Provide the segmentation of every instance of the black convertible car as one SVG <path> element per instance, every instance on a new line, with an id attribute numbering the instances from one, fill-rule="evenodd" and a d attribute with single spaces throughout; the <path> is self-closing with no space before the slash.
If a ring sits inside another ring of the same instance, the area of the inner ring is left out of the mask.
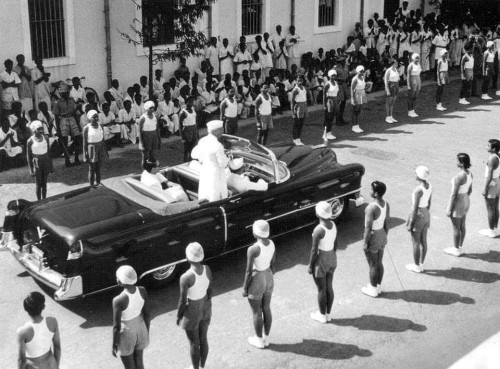
<path id="1" fill-rule="evenodd" d="M 348 208 L 349 200 L 355 200 L 356 206 L 363 203 L 360 191 L 364 167 L 359 164 L 342 165 L 337 162 L 335 152 L 323 145 L 319 147 L 282 145 L 269 149 L 246 139 L 224 135 L 223 139 L 227 155 L 233 158 L 243 158 L 246 173 L 254 182 L 261 178 L 269 184 L 266 192 L 251 191 L 240 194 L 231 194 L 228 198 L 214 202 L 197 199 L 198 181 L 197 166 L 186 163 L 162 169 L 168 181 L 180 184 L 190 201 L 168 203 L 161 192 L 141 184 L 139 175 L 110 179 L 97 188 L 82 188 L 33 203 L 23 200 L 9 202 L 2 234 L 0 248 L 8 249 L 22 266 L 36 279 L 55 290 L 55 299 L 64 300 L 95 293 L 116 286 L 115 271 L 123 263 L 134 267 L 141 279 L 146 278 L 158 283 L 164 283 L 171 279 L 180 263 L 185 263 L 185 247 L 189 242 L 198 241 L 204 246 L 206 259 L 214 258 L 247 246 L 253 241 L 251 224 L 258 219 L 265 219 L 270 223 L 272 236 L 281 235 L 315 223 L 314 205 L 319 201 L 326 200 L 333 204 L 335 218 L 341 216 Z"/>

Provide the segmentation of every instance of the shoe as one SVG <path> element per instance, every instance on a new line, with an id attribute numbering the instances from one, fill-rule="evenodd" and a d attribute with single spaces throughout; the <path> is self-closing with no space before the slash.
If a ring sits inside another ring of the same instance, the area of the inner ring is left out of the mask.
<path id="1" fill-rule="evenodd" d="M 385 122 L 389 124 L 393 124 L 395 122 L 390 118 L 392 117 L 386 117 Z"/>
<path id="2" fill-rule="evenodd" d="M 406 267 L 407 270 L 417 273 L 421 273 L 422 271 L 422 270 L 419 265 L 413 264 L 407 264 Z"/>
<path id="3" fill-rule="evenodd" d="M 381 286 L 380 285 L 376 285 L 378 286 L 376 287 L 378 295 L 380 295 L 382 293 Z"/>
<path id="4" fill-rule="evenodd" d="M 265 336 L 264 334 L 263 339 L 264 345 L 265 347 L 269 347 L 270 343 L 269 338 L 269 336 Z"/>
<path id="5" fill-rule="evenodd" d="M 481 99 L 484 100 L 490 100 L 493 98 L 491 97 L 490 96 L 486 94 L 482 94 Z"/>
<path id="6" fill-rule="evenodd" d="M 336 138 L 332 133 L 328 133 L 326 136 L 326 139 L 329 140 L 335 140 Z"/>
<path id="7" fill-rule="evenodd" d="M 441 111 L 445 111 L 448 109 L 444 108 L 441 104 L 438 104 L 436 107 L 437 110 Z"/>
<path id="8" fill-rule="evenodd" d="M 299 139 L 297 139 L 295 143 L 297 146 L 304 146 L 304 142 L 303 144 L 302 141 Z"/>
<path id="9" fill-rule="evenodd" d="M 331 314 L 325 314 L 327 323 L 330 322 L 331 322 L 332 318 L 330 315 Z"/>
<path id="10" fill-rule="evenodd" d="M 479 231 L 480 234 L 486 237 L 495 238 L 497 237 L 497 235 L 495 231 L 491 229 L 484 229 Z"/>
<path id="11" fill-rule="evenodd" d="M 368 284 L 367 286 L 361 288 L 362 293 L 371 297 L 377 297 L 378 295 L 378 293 L 377 288 L 372 286 L 373 285 Z"/>
<path id="12" fill-rule="evenodd" d="M 413 117 L 419 117 L 419 116 L 413 109 Z"/>
<path id="13" fill-rule="evenodd" d="M 450 255 L 458 257 L 461 256 L 461 251 L 458 249 L 454 247 L 448 247 L 443 250 L 444 252 Z"/>
<path id="14" fill-rule="evenodd" d="M 252 336 L 248 338 L 248 343 L 253 346 L 260 349 L 266 348 L 265 347 L 263 339 L 256 336 Z"/>
<path id="15" fill-rule="evenodd" d="M 497 90 L 496 92 L 496 96 L 500 96 L 500 90 Z"/>
<path id="16" fill-rule="evenodd" d="M 463 98 L 459 100 L 459 104 L 465 105 L 469 105 L 471 103 L 469 102 L 464 98 Z"/>
<path id="17" fill-rule="evenodd" d="M 399 121 L 397 120 L 391 116 L 390 115 L 390 119 L 391 119 L 393 123 L 397 123 Z"/>
<path id="18" fill-rule="evenodd" d="M 352 131 L 355 133 L 361 133 L 365 132 L 358 126 L 360 125 L 357 125 L 352 127 Z"/>
<path id="19" fill-rule="evenodd" d="M 327 322 L 326 316 L 322 314 L 318 311 L 310 313 L 310 318 L 323 324 Z"/>
<path id="20" fill-rule="evenodd" d="M 423 264 L 419 264 L 420 269 L 422 273 L 425 271 L 424 266 Z"/>

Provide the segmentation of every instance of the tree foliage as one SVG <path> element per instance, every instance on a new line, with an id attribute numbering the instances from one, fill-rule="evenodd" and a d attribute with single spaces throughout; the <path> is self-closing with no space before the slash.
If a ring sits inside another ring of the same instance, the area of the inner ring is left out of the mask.
<path id="1" fill-rule="evenodd" d="M 131 44 L 143 46 L 151 51 L 149 56 L 154 64 L 161 61 L 173 61 L 182 57 L 200 56 L 207 42 L 207 38 L 203 30 L 197 30 L 195 27 L 199 20 L 210 10 L 210 6 L 216 0 L 142 0 L 143 4 L 136 0 L 131 0 L 142 13 L 142 19 L 134 18 L 130 28 L 130 33 L 119 31 L 120 35 Z M 158 44 L 158 39 L 167 36 L 171 41 L 168 46 Z M 169 13 L 169 17 L 164 16 Z"/>

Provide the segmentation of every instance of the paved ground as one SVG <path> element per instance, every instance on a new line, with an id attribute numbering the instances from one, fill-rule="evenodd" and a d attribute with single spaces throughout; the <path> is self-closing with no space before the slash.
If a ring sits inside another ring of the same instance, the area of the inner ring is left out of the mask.
<path id="1" fill-rule="evenodd" d="M 500 240 L 482 238 L 476 231 L 486 226 L 486 215 L 481 193 L 487 140 L 497 134 L 500 99 L 486 102 L 476 99 L 467 108 L 458 104 L 458 83 L 454 82 L 445 93 L 444 105 L 450 108 L 444 113 L 435 111 L 433 100 L 434 86 L 425 87 L 417 109 L 421 118 L 410 120 L 406 115 L 406 100 L 398 100 L 395 116 L 401 123 L 388 126 L 384 121 L 384 100 L 376 94 L 362 116 L 363 135 L 355 135 L 346 127 L 339 127 L 333 145 L 341 163 L 359 162 L 366 166 L 365 187 L 374 179 L 388 183 L 387 199 L 392 205 L 391 231 L 385 259 L 386 271 L 381 298 L 373 299 L 361 294 L 360 287 L 367 283 L 367 266 L 361 248 L 363 209 L 352 209 L 347 219 L 339 225 L 339 265 L 335 275 L 334 286 L 336 296 L 333 324 L 321 325 L 308 319 L 308 313 L 315 310 L 315 288 L 306 268 L 310 239 L 310 229 L 277 240 L 277 267 L 275 292 L 272 304 L 274 322 L 270 347 L 263 351 L 255 350 L 246 343 L 246 337 L 252 333 L 250 309 L 240 292 L 245 262 L 245 252 L 236 253 L 211 264 L 215 277 L 214 317 L 209 333 L 211 348 L 207 368 L 433 368 L 446 368 L 473 351 L 453 368 L 474 368 L 495 345 L 499 338 L 488 339 L 500 331 L 500 270 Z M 63 342 L 63 368 L 120 368 L 120 362 L 111 356 L 111 315 L 110 302 L 113 292 L 91 298 L 59 304 L 48 298 L 47 313 L 57 316 L 60 322 Z M 153 312 L 151 345 L 145 353 L 146 368 L 183 368 L 189 365 L 187 341 L 182 330 L 174 324 L 178 291 L 175 284 L 151 293 Z M 0 301 L 0 350 L 4 367 L 15 367 L 14 331 L 26 319 L 20 303 L 27 292 L 41 289 L 14 261 L 8 253 L 1 253 L 0 278 L 4 281 Z M 405 264 L 411 261 L 410 239 L 404 225 L 410 206 L 410 194 L 415 185 L 413 170 L 419 164 L 429 165 L 434 192 L 426 273 L 418 275 L 405 270 Z M 459 151 L 471 154 L 475 178 L 464 257 L 456 259 L 441 252 L 452 243 L 451 224 L 444 213 L 450 189 L 450 178 L 456 173 L 455 156 Z M 0 174 L 0 207 L 4 209 L 6 200 L 17 197 L 34 198 L 34 187 L 24 168 Z M 104 170 L 105 177 L 121 175 L 137 170 L 140 156 L 135 150 L 113 150 Z M 85 167 L 63 169 L 61 160 L 48 191 L 55 193 L 80 185 L 86 178 Z M 304 132 L 304 142 L 309 144 L 321 143 L 322 111 L 312 113 Z M 277 121 L 277 128 L 271 137 L 272 143 L 290 139 L 291 119 Z M 173 164 L 180 159 L 180 142 L 170 142 L 162 155 L 162 163 Z M 242 129 L 242 137 L 254 136 L 254 126 Z M 362 192 L 368 198 L 366 187 Z"/>

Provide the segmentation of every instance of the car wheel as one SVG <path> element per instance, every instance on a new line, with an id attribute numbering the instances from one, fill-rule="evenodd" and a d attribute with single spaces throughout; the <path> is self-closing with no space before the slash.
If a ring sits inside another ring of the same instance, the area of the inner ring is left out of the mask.
<path id="1" fill-rule="evenodd" d="M 160 269 L 148 275 L 146 282 L 149 287 L 155 288 L 159 288 L 163 287 L 173 280 L 176 276 L 179 269 L 178 265 L 177 264 L 169 266 Z"/>
<path id="2" fill-rule="evenodd" d="M 347 198 L 343 197 L 344 198 L 337 198 L 330 202 L 331 203 L 333 216 L 332 216 L 331 220 L 338 220 L 336 221 L 343 219 L 345 215 L 347 212 L 349 205 L 349 201 Z"/>

